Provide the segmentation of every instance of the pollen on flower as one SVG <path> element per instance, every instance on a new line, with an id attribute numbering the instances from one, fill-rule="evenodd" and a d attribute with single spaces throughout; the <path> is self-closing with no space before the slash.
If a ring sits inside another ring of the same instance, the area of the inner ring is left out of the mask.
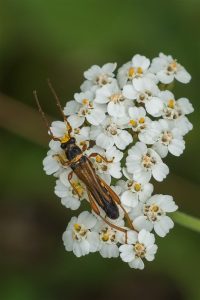
<path id="1" fill-rule="evenodd" d="M 132 67 L 130 67 L 128 71 L 128 75 L 129 77 L 133 77 L 135 73 L 134 68 Z"/>
<path id="2" fill-rule="evenodd" d="M 131 126 L 136 127 L 137 126 L 137 122 L 136 121 L 132 119 L 132 120 L 129 121 L 129 122 Z"/>
<path id="3" fill-rule="evenodd" d="M 175 72 L 177 68 L 177 63 L 174 59 L 174 61 L 168 65 L 167 70 L 167 71 L 171 72 Z"/>
<path id="4" fill-rule="evenodd" d="M 84 193 L 84 189 L 80 182 L 78 181 L 72 181 L 71 183 L 73 187 L 73 194 L 78 194 L 79 197 L 82 197 Z"/>
<path id="5" fill-rule="evenodd" d="M 157 220 L 158 216 L 160 216 L 165 213 L 161 211 L 160 207 L 156 204 L 155 203 L 151 205 L 145 205 L 144 208 L 144 213 L 150 221 L 155 222 Z"/>
<path id="6" fill-rule="evenodd" d="M 137 68 L 137 73 L 141 75 L 143 73 L 143 69 L 140 67 Z"/>
<path id="7" fill-rule="evenodd" d="M 134 246 L 134 249 L 137 257 L 143 258 L 145 255 L 145 246 L 141 243 L 137 242 Z"/>
<path id="8" fill-rule="evenodd" d="M 104 242 L 108 243 L 112 243 L 115 239 L 116 232 L 111 228 L 106 227 L 106 228 L 101 231 L 100 235 L 100 239 Z"/>
<path id="9" fill-rule="evenodd" d="M 115 103 L 116 103 L 120 102 L 124 100 L 124 97 L 122 93 L 120 92 L 118 93 L 116 93 L 110 96 L 110 100 Z"/>
<path id="10" fill-rule="evenodd" d="M 81 226 L 79 224 L 75 223 L 74 226 L 75 231 L 80 232 L 81 228 Z"/>
<path id="11" fill-rule="evenodd" d="M 142 124 L 145 122 L 145 118 L 143 117 L 139 119 L 139 123 Z"/>
<path id="12" fill-rule="evenodd" d="M 167 131 L 168 132 L 164 132 L 162 136 L 162 139 L 161 140 L 163 144 L 168 145 L 169 145 L 172 139 L 173 138 L 172 133 Z"/>
<path id="13" fill-rule="evenodd" d="M 175 107 L 175 100 L 174 99 L 170 99 L 168 102 L 168 107 L 172 109 Z"/>
<path id="14" fill-rule="evenodd" d="M 89 105 L 89 100 L 85 98 L 85 99 L 82 100 L 82 104 L 87 105 Z"/>
<path id="15" fill-rule="evenodd" d="M 141 184 L 137 183 L 135 183 L 134 186 L 135 191 L 139 192 L 141 189 Z"/>
<path id="16" fill-rule="evenodd" d="M 142 161 L 144 167 L 147 168 L 151 168 L 152 165 L 155 164 L 155 160 L 148 154 L 147 154 L 143 156 Z"/>
<path id="17" fill-rule="evenodd" d="M 99 155 L 97 155 L 96 158 L 96 162 L 98 163 L 102 163 L 103 160 L 101 156 Z"/>

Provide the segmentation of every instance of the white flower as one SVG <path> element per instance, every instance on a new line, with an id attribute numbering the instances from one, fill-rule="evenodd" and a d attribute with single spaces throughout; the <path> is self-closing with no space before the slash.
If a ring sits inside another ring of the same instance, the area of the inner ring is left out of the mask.
<path id="1" fill-rule="evenodd" d="M 133 222 L 136 229 L 140 230 L 144 228 L 145 229 L 149 231 L 150 231 L 154 228 L 155 232 L 161 237 L 164 237 L 174 225 L 173 221 L 165 214 L 168 213 L 173 212 L 177 210 L 177 206 L 173 200 L 174 199 L 170 196 L 166 195 L 154 195 L 143 204 L 142 211 L 142 215 L 137 216 L 134 220 Z"/>
<path id="2" fill-rule="evenodd" d="M 95 90 L 100 87 L 104 86 L 104 85 L 112 82 L 113 81 L 114 73 L 113 73 L 116 68 L 117 64 L 115 63 L 107 63 L 101 67 L 97 65 L 94 65 L 84 72 L 84 77 L 88 80 L 85 80 L 83 84 L 81 86 L 81 90 L 84 92 L 90 89 Z"/>
<path id="3" fill-rule="evenodd" d="M 123 240 L 122 235 L 124 235 L 124 233 L 120 232 L 101 221 L 103 220 L 99 221 L 95 227 L 95 229 L 99 234 L 99 238 L 100 242 L 99 247 L 99 251 L 102 257 L 107 258 L 118 257 L 119 255 L 119 249 L 117 244 Z M 116 221 L 118 222 L 114 222 L 114 224 L 120 227 L 124 226 L 124 223 L 122 219 L 120 219 Z M 113 224 L 113 219 L 112 222 Z"/>
<path id="4" fill-rule="evenodd" d="M 121 150 L 124 150 L 133 140 L 133 139 L 130 133 L 125 130 L 123 130 L 125 126 L 126 128 L 127 126 L 127 119 L 114 119 L 110 117 L 107 117 L 103 124 L 97 127 L 92 125 L 91 129 L 90 136 L 91 139 L 96 141 L 96 145 L 97 145 L 105 149 L 106 149 L 115 145 Z M 126 127 L 123 123 L 125 124 L 126 122 Z"/>
<path id="5" fill-rule="evenodd" d="M 138 205 L 139 201 L 143 202 L 148 199 L 151 195 L 153 191 L 153 185 L 145 180 L 143 180 L 137 181 L 131 178 L 131 175 L 126 172 L 123 172 L 124 174 L 128 179 L 127 181 L 121 180 L 117 182 L 117 186 L 118 185 L 122 188 L 121 199 L 122 204 L 126 207 L 129 212 L 131 210 L 130 209 L 134 208 Z"/>
<path id="6" fill-rule="evenodd" d="M 137 142 L 130 150 L 129 148 L 128 155 L 126 161 L 127 171 L 132 174 L 137 181 L 144 180 L 149 181 L 152 175 L 157 181 L 162 181 L 167 175 L 169 172 L 167 165 L 162 162 L 162 160 L 158 154 L 152 149 L 147 147 L 144 143 L 140 142 Z"/>
<path id="7" fill-rule="evenodd" d="M 105 106 L 98 105 L 97 103 L 94 103 L 94 96 L 93 92 L 89 91 L 85 91 L 87 92 L 82 93 L 84 92 L 74 94 L 75 102 L 74 100 L 67 102 L 66 107 L 65 105 L 64 111 L 65 115 L 69 115 L 68 120 L 72 126 L 72 127 L 76 128 L 81 126 L 84 123 L 85 119 L 91 124 L 96 126 L 103 122 L 105 118 Z"/>
<path id="8" fill-rule="evenodd" d="M 185 115 L 192 113 L 194 110 L 192 105 L 187 98 L 181 98 L 177 100 L 176 101 L 172 92 L 165 90 L 167 91 L 164 91 L 160 92 L 159 96 L 163 101 L 164 105 L 162 114 L 163 118 L 170 120 L 174 127 L 178 128 L 182 135 L 184 135 L 188 133 L 193 127 Z"/>
<path id="9" fill-rule="evenodd" d="M 77 217 L 72 217 L 72 218 L 68 225 L 66 230 L 63 234 L 63 240 L 65 248 L 68 251 L 73 251 L 74 254 L 78 257 L 80 257 L 89 254 L 89 252 L 95 252 L 98 250 L 99 244 L 99 238 L 98 233 L 92 230 L 94 227 L 97 221 L 96 217 L 90 213 L 86 211 L 84 211 Z"/>
<path id="10" fill-rule="evenodd" d="M 155 244 L 155 236 L 144 229 L 137 234 L 137 233 L 132 231 L 128 233 L 128 244 L 122 245 L 121 245 L 119 249 L 120 251 L 120 256 L 123 261 L 128 263 L 131 268 L 139 269 L 143 269 L 144 267 L 144 263 L 143 261 L 144 257 L 147 261 L 151 261 L 154 260 L 155 253 L 157 252 L 157 247 Z"/>
<path id="11" fill-rule="evenodd" d="M 178 63 L 176 59 L 175 59 L 170 55 L 166 55 L 162 53 L 158 54 L 160 56 L 153 59 L 150 70 L 155 73 L 160 82 L 167 84 L 171 83 L 174 79 L 174 78 L 182 83 L 188 83 L 191 79 L 191 78 L 190 74 L 186 71 L 184 67 Z"/>
<path id="12" fill-rule="evenodd" d="M 131 59 L 133 60 L 127 63 L 126 63 L 119 68 L 117 76 L 118 81 L 121 88 L 123 88 L 123 86 L 129 82 L 134 78 L 143 77 L 151 77 L 152 79 L 156 79 L 154 74 L 150 73 L 149 73 L 148 69 L 150 64 L 150 60 L 144 56 L 142 56 L 138 54 L 137 54 Z"/>
<path id="13" fill-rule="evenodd" d="M 122 93 L 121 89 L 119 87 L 116 82 L 112 82 L 111 84 L 108 84 L 104 86 L 96 91 L 95 103 L 102 104 L 107 104 L 107 111 L 109 115 L 117 118 L 124 117 L 126 113 L 126 109 L 129 104 L 130 106 L 131 101 L 126 99 Z"/>
<path id="14" fill-rule="evenodd" d="M 138 134 L 138 139 L 142 142 L 146 143 L 147 144 L 153 144 L 156 140 L 159 133 L 158 129 L 154 125 L 152 128 L 152 123 L 153 123 L 150 118 L 146 116 L 146 112 L 144 108 L 142 107 L 130 107 L 128 112 L 129 114 L 129 124 L 134 132 Z"/>
<path id="15" fill-rule="evenodd" d="M 182 136 L 180 132 L 177 128 L 173 127 L 173 124 L 166 120 L 161 119 L 157 122 L 154 122 L 156 129 L 159 129 L 159 133 L 160 131 L 159 137 L 152 147 L 162 158 L 166 157 L 168 153 L 168 151 L 172 154 L 176 156 L 180 156 L 183 152 L 185 148 L 185 143 Z"/>
<path id="16" fill-rule="evenodd" d="M 106 151 L 99 147 L 95 146 L 87 151 L 88 156 L 93 153 L 96 153 L 101 154 L 90 158 L 97 173 L 100 177 L 105 180 L 107 184 L 111 184 L 111 176 L 118 179 L 122 176 L 120 162 L 124 154 L 120 151 L 114 146 L 110 148 L 109 147 Z"/>
<path id="17" fill-rule="evenodd" d="M 50 150 L 47 152 L 47 156 L 44 158 L 43 162 L 43 166 L 44 170 L 47 175 L 51 175 L 54 174 L 55 176 L 59 175 L 61 171 L 65 168 L 61 163 L 57 156 L 55 156 L 59 154 L 64 159 L 66 159 L 66 156 L 64 150 L 60 147 L 61 143 L 58 141 L 51 140 L 49 144 Z"/>
<path id="18" fill-rule="evenodd" d="M 86 199 L 87 199 L 87 192 L 85 186 L 82 181 L 81 182 L 75 174 L 74 173 L 71 180 L 71 184 L 69 183 L 68 176 L 71 171 L 70 169 L 61 173 L 59 179 L 56 181 L 55 192 L 56 195 L 61 198 L 61 202 L 64 206 L 73 210 L 77 210 L 80 206 L 81 200 Z"/>
<path id="19" fill-rule="evenodd" d="M 149 114 L 155 117 L 157 117 L 161 116 L 162 108 L 163 110 L 163 105 L 162 101 L 158 96 L 160 91 L 155 82 L 148 78 L 137 78 L 133 79 L 132 84 L 125 85 L 123 89 L 123 94 L 126 98 L 135 100 L 139 103 L 144 104 L 146 109 Z"/>

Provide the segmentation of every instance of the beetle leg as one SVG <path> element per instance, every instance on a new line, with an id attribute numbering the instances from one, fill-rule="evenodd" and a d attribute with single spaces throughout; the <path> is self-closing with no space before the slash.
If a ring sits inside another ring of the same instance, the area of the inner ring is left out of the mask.
<path id="1" fill-rule="evenodd" d="M 72 170 L 68 175 L 68 180 L 73 189 L 78 196 L 80 200 L 80 195 L 78 191 L 74 185 L 71 181 L 71 180 L 73 176 L 74 171 Z"/>
<path id="2" fill-rule="evenodd" d="M 94 158 L 98 156 L 104 161 L 107 163 L 110 163 L 114 161 L 112 160 L 108 160 L 100 154 L 98 153 L 91 153 L 89 156 L 89 158 L 93 157 Z"/>
<path id="3" fill-rule="evenodd" d="M 70 166 L 71 162 L 71 161 L 64 160 L 62 156 L 60 154 L 57 154 L 53 155 L 53 157 L 58 158 L 61 164 L 66 167 Z"/>

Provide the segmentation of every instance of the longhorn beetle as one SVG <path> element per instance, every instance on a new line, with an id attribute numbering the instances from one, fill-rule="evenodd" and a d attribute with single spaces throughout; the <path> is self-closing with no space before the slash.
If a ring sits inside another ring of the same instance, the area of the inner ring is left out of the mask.
<path id="1" fill-rule="evenodd" d="M 91 208 L 101 219 L 111 227 L 124 233 L 127 241 L 127 229 L 118 226 L 112 223 L 101 215 L 99 207 L 104 211 L 107 217 L 114 220 L 119 217 L 119 212 L 118 205 L 123 210 L 125 217 L 130 228 L 134 231 L 134 228 L 128 214 L 122 205 L 118 196 L 105 181 L 98 176 L 95 171 L 92 163 L 90 157 L 100 156 L 104 161 L 109 162 L 109 161 L 98 153 L 92 153 L 91 155 L 87 156 L 82 152 L 87 149 L 81 150 L 76 143 L 76 139 L 71 136 L 72 128 L 65 115 L 62 109 L 61 104 L 56 92 L 51 83 L 50 80 L 47 80 L 49 88 L 54 97 L 59 110 L 61 113 L 63 118 L 66 125 L 66 129 L 67 133 L 61 138 L 55 137 L 52 132 L 49 123 L 41 106 L 36 91 L 32 91 L 34 96 L 40 113 L 46 125 L 51 138 L 56 141 L 60 141 L 61 145 L 59 146 L 65 151 L 65 158 L 59 155 L 60 154 L 55 155 L 62 165 L 66 167 L 71 167 L 71 171 L 68 175 L 68 179 L 75 193 L 79 196 L 78 192 L 71 182 L 72 177 L 74 172 L 80 180 L 85 184 Z"/>

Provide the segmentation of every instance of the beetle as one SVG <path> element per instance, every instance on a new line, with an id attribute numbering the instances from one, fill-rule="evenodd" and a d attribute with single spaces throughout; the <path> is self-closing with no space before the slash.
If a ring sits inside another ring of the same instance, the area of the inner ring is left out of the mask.
<path id="1" fill-rule="evenodd" d="M 66 167 L 70 167 L 71 171 L 68 175 L 68 179 L 75 193 L 79 196 L 78 192 L 71 181 L 73 173 L 85 184 L 91 208 L 101 219 L 111 227 L 115 229 L 125 233 L 127 238 L 127 229 L 119 227 L 106 218 L 102 216 L 99 207 L 104 211 L 106 215 L 109 219 L 116 220 L 119 216 L 119 210 L 118 205 L 122 209 L 126 218 L 128 224 L 131 229 L 135 230 L 133 225 L 130 219 L 128 214 L 122 205 L 120 200 L 118 196 L 108 184 L 101 178 L 96 174 L 94 167 L 90 158 L 93 157 L 100 156 L 103 161 L 110 162 L 98 153 L 93 153 L 87 157 L 84 153 L 85 149 L 81 150 L 81 148 L 77 145 L 76 140 L 71 134 L 72 132 L 72 128 L 65 115 L 62 109 L 60 101 L 49 79 L 48 81 L 48 85 L 55 99 L 57 105 L 63 117 L 64 121 L 66 125 L 66 130 L 67 134 L 61 138 L 55 137 L 52 132 L 48 121 L 38 99 L 37 92 L 33 91 L 34 96 L 39 110 L 46 125 L 51 138 L 56 141 L 60 141 L 60 147 L 64 150 L 65 158 L 59 154 L 55 155 L 62 165 Z"/>

